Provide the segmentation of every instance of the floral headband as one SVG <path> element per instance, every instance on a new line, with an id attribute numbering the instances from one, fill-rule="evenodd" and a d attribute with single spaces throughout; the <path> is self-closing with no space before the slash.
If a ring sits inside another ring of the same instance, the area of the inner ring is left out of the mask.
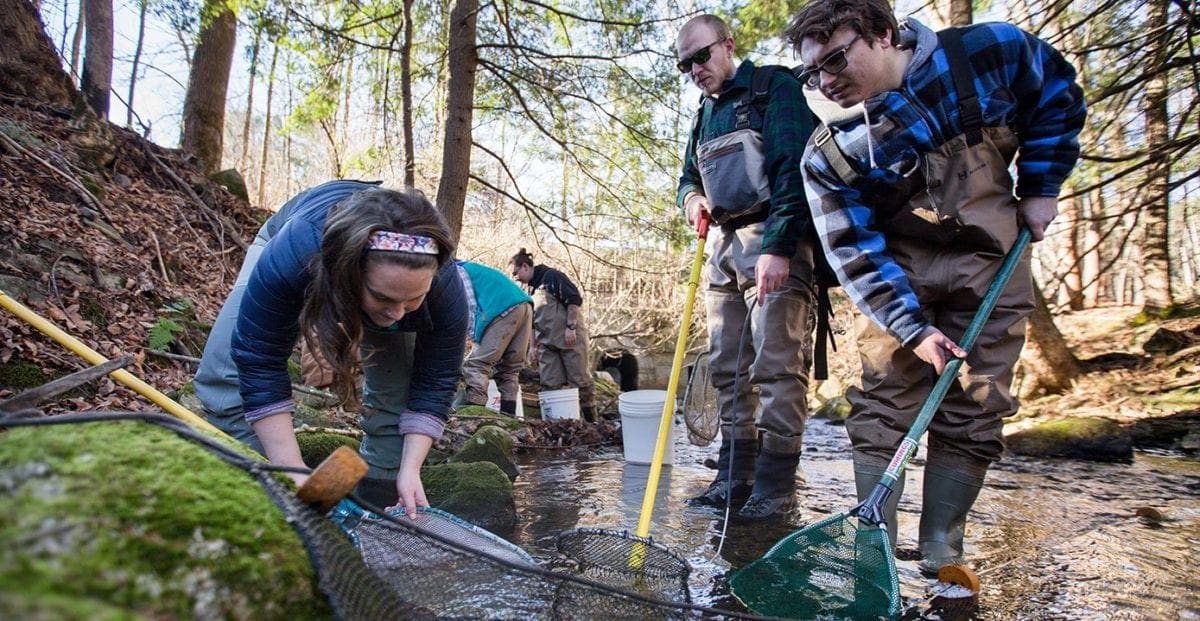
<path id="1" fill-rule="evenodd" d="M 380 230 L 370 234 L 367 245 L 367 250 L 377 250 L 420 254 L 437 255 L 439 250 L 437 242 L 429 237 Z"/>

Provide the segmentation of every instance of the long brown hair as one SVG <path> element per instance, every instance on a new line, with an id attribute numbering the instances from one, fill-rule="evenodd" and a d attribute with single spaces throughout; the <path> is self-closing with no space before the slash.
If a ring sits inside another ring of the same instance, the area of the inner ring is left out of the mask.
<path id="1" fill-rule="evenodd" d="M 443 217 L 421 192 L 411 188 L 401 191 L 377 188 L 358 191 L 331 209 L 326 221 L 318 254 L 314 256 L 309 266 L 313 278 L 308 287 L 299 323 L 307 345 L 328 367 L 332 374 L 332 390 L 344 399 L 357 397 L 357 377 L 361 364 L 357 348 L 363 333 L 363 313 L 361 305 L 364 275 L 369 267 L 380 264 L 396 264 L 412 269 L 438 269 L 449 261 L 455 249 L 455 243 Z M 390 251 L 367 250 L 368 238 L 378 230 L 428 237 L 437 242 L 437 255 Z"/>

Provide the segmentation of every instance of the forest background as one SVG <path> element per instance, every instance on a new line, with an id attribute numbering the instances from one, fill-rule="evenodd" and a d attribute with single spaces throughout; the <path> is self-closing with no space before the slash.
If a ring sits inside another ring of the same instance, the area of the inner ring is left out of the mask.
<path id="1" fill-rule="evenodd" d="M 518 247 L 528 247 L 541 261 L 564 270 L 583 287 L 595 348 L 654 353 L 668 349 L 676 336 L 694 238 L 672 202 L 680 160 L 699 92 L 674 69 L 673 39 L 682 23 L 699 12 L 717 12 L 731 22 L 740 57 L 792 65 L 798 63 L 776 37 L 801 4 L 773 0 L 683 4 L 634 0 L 543 2 L 537 0 L 359 1 L 332 3 L 280 0 L 66 0 L 34 4 L 60 64 L 95 115 L 184 153 L 203 174 L 234 168 L 244 178 L 250 203 L 271 210 L 299 190 L 331 178 L 371 178 L 422 189 L 437 203 L 461 239 L 460 257 L 503 267 Z M 1035 274 L 1045 302 L 1031 323 L 1022 392 L 1028 395 L 1065 389 L 1080 370 L 1052 317 L 1102 307 L 1134 309 L 1142 322 L 1165 318 L 1194 304 L 1200 289 L 1200 110 L 1200 13 L 1188 0 L 1020 0 L 1004 4 L 958 0 L 900 1 L 896 11 L 937 27 L 986 20 L 1011 21 L 1053 43 L 1076 67 L 1090 107 L 1081 160 L 1062 192 L 1059 217 L 1035 253 Z M 691 351 L 704 349 L 703 313 L 695 314 Z M 29 0 L 0 0 L 11 21 L 14 7 Z"/>

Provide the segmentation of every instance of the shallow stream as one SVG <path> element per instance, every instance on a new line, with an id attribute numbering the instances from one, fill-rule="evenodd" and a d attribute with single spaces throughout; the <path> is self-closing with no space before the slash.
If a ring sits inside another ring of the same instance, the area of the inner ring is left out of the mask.
<path id="1" fill-rule="evenodd" d="M 984 583 L 971 619 L 1161 619 L 1200 620 L 1200 461 L 1139 452 L 1131 465 L 1010 457 L 994 466 L 968 521 L 967 555 Z M 717 444 L 702 448 L 688 445 L 683 427 L 675 428 L 675 465 L 662 468 L 649 535 L 691 562 L 690 592 L 694 604 L 744 611 L 727 589 L 728 572 L 761 556 L 773 543 L 809 522 L 844 511 L 854 504 L 854 485 L 844 427 L 813 420 L 806 434 L 798 512 L 789 521 L 765 526 L 730 523 L 722 545 L 723 514 L 715 509 L 689 507 L 685 499 L 704 490 L 714 473 L 703 462 L 716 456 Z M 554 558 L 556 534 L 579 526 L 636 531 L 650 467 L 625 463 L 619 448 L 582 459 L 544 450 L 520 455 L 522 473 L 514 485 L 520 522 L 512 533 L 502 533 L 540 559 Z M 900 504 L 900 557 L 915 555 L 923 449 L 908 467 L 909 484 Z M 908 615 L 937 618 L 928 602 L 934 582 L 920 577 L 914 560 L 896 562 Z M 1151 522 L 1134 514 L 1142 507 L 1156 508 L 1165 518 Z"/>

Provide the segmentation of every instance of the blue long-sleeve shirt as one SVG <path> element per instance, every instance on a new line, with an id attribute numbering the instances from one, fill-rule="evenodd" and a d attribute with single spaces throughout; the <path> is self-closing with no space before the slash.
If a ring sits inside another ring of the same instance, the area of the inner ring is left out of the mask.
<path id="1" fill-rule="evenodd" d="M 1052 46 L 1010 24 L 986 23 L 963 28 L 962 41 L 970 61 L 985 127 L 1008 127 L 1018 136 L 1016 191 L 1018 197 L 1055 197 L 1079 156 L 1078 135 L 1084 124 L 1086 110 L 1082 91 L 1075 81 L 1075 70 Z M 870 126 L 861 114 L 833 124 L 833 138 L 847 158 L 859 170 L 884 179 L 904 173 L 920 163 L 922 157 L 963 132 L 956 91 L 946 54 L 932 30 L 909 18 L 903 37 L 916 43 L 900 88 L 874 96 L 863 103 Z M 812 219 L 831 265 L 847 293 L 866 316 L 908 346 L 929 324 L 920 313 L 920 304 L 904 271 L 889 254 L 872 205 L 866 203 L 861 192 L 840 179 L 819 147 L 811 140 L 805 152 L 804 176 Z"/>
<path id="2" fill-rule="evenodd" d="M 238 368 L 239 388 L 247 418 L 264 409 L 290 409 L 291 384 L 287 369 L 287 361 L 300 337 L 299 317 L 311 277 L 309 262 L 318 254 L 325 221 L 330 209 L 352 194 L 379 185 L 355 181 L 334 181 L 317 186 L 299 194 L 281 208 L 285 221 L 264 249 L 250 277 L 242 299 L 238 321 L 231 341 L 232 357 Z M 414 367 L 407 410 L 432 415 L 444 420 L 448 418 L 465 348 L 468 309 L 464 291 L 453 262 L 448 262 L 436 275 L 423 304 L 389 329 L 417 332 L 414 357 L 419 362 Z"/>

